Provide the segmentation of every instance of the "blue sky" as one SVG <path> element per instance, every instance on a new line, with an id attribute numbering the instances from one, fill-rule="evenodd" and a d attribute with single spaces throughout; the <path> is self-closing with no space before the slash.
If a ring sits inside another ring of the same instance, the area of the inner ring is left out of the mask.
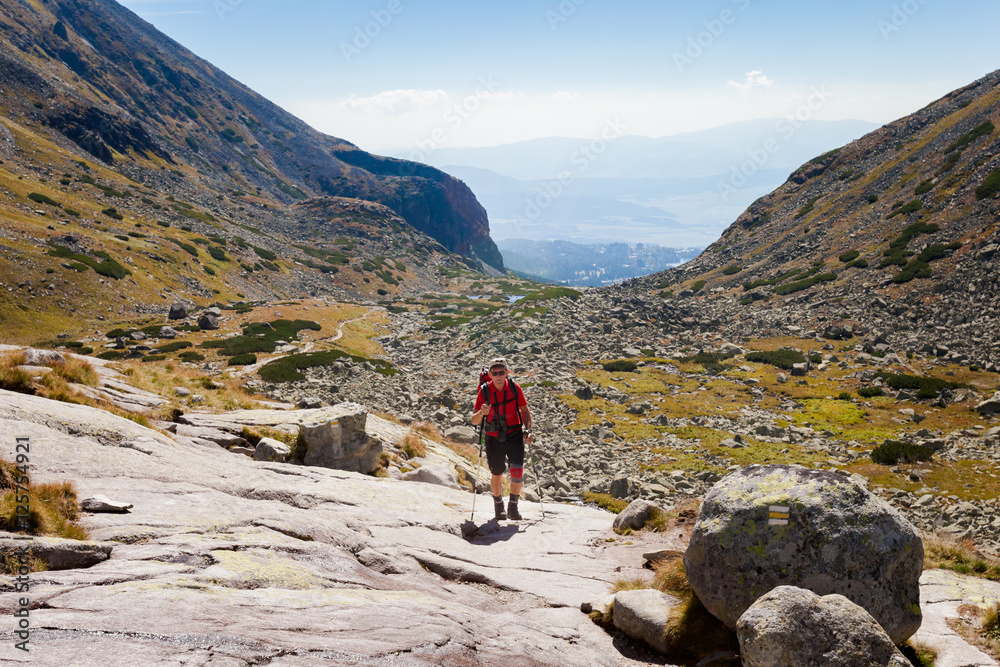
<path id="1" fill-rule="evenodd" d="M 713 0 L 699 3 L 670 0 L 573 0 L 484 2 L 477 0 L 123 0 L 123 4 L 202 57 L 321 130 L 374 151 L 414 147 L 487 146 L 545 136 L 593 137 L 614 119 L 630 134 L 665 136 L 754 118 L 803 117 L 828 120 L 855 119 L 884 123 L 913 112 L 942 95 L 1000 67 L 1000 41 L 994 37 L 1000 8 L 994 0 L 919 0 L 811 2 L 772 0 Z"/>

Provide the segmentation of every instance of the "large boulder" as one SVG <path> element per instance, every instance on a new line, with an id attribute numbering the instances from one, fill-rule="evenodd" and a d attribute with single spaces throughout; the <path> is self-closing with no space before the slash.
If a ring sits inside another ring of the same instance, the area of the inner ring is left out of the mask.
<path id="1" fill-rule="evenodd" d="M 641 499 L 636 499 L 629 504 L 624 510 L 617 515 L 613 523 L 613 528 L 617 533 L 627 528 L 634 530 L 641 530 L 650 518 L 657 507 L 654 503 Z"/>
<path id="2" fill-rule="evenodd" d="M 182 320 L 188 317 L 188 310 L 185 304 L 178 302 L 171 305 L 168 317 L 169 320 Z"/>
<path id="3" fill-rule="evenodd" d="M 440 464 L 428 464 L 402 475 L 404 480 L 422 482 L 457 489 L 462 488 L 458 483 L 455 471 L 450 467 Z"/>
<path id="4" fill-rule="evenodd" d="M 23 553 L 21 549 L 27 545 L 31 555 L 43 562 L 48 570 L 66 570 L 88 568 L 109 559 L 113 545 L 89 541 L 82 541 L 56 537 L 33 536 L 29 542 L 20 541 L 23 537 L 4 532 L 0 536 L 0 558 L 17 558 L 18 554 Z"/>
<path id="5" fill-rule="evenodd" d="M 993 397 L 983 402 L 976 406 L 976 409 L 979 414 L 983 416 L 990 416 L 1000 414 L 1000 391 L 997 391 Z"/>
<path id="6" fill-rule="evenodd" d="M 821 597 L 810 591 L 792 586 L 779 586 L 760 598 L 738 619 L 737 630 L 743 667 L 800 667 L 804 665 L 822 665 L 826 667 L 911 667 L 909 663 L 882 628 L 869 613 L 843 596 L 834 594 Z"/>
<path id="7" fill-rule="evenodd" d="M 382 448 L 381 441 L 366 434 L 367 411 L 363 406 L 352 403 L 343 403 L 318 413 L 323 416 L 322 420 L 303 423 L 300 427 L 300 434 L 306 447 L 304 461 L 306 465 L 319 466 L 368 474 L 372 473 L 378 466 Z"/>
<path id="8" fill-rule="evenodd" d="M 287 462 L 291 454 L 291 447 L 283 442 L 270 438 L 265 437 L 258 442 L 254 450 L 253 458 L 258 461 L 277 462 Z"/>
<path id="9" fill-rule="evenodd" d="M 201 315 L 198 320 L 198 325 L 201 330 L 218 330 L 220 327 L 219 319 L 216 315 L 206 312 Z"/>
<path id="10" fill-rule="evenodd" d="M 891 506 L 840 474 L 786 465 L 751 465 L 729 475 L 716 484 L 705 498 L 683 561 L 690 584 L 706 608 L 729 627 L 735 629 L 738 618 L 759 598 L 781 584 L 801 587 L 821 595 L 840 594 L 869 611 L 897 645 L 912 635 L 920 627 L 919 584 L 923 561 L 923 546 L 916 529 Z"/>
<path id="11" fill-rule="evenodd" d="M 666 628 L 671 611 L 680 604 L 679 600 L 654 589 L 625 590 L 614 595 L 613 620 L 615 627 L 634 639 L 642 640 L 659 652 L 666 654 L 668 647 Z"/>
<path id="12" fill-rule="evenodd" d="M 43 350 L 31 348 L 24 349 L 25 364 L 31 366 L 60 366 L 65 364 L 66 360 L 64 356 L 58 352 L 50 350 Z"/>

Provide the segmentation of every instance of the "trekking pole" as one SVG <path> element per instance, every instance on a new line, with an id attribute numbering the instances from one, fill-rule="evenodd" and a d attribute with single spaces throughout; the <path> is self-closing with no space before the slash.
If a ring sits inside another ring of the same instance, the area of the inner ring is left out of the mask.
<path id="1" fill-rule="evenodd" d="M 534 448 L 533 444 L 529 444 L 529 458 L 532 468 L 532 472 L 536 480 L 536 492 L 537 490 L 542 519 L 544 519 L 544 509 L 540 484 L 540 479 L 538 472 Z"/>
<path id="2" fill-rule="evenodd" d="M 472 512 L 469 520 L 474 522 L 474 516 L 476 500 L 478 493 L 479 474 L 481 469 L 481 463 L 484 440 L 483 436 L 484 432 L 485 420 L 480 425 L 478 462 L 476 470 L 476 474 L 473 483 L 473 501 Z"/>

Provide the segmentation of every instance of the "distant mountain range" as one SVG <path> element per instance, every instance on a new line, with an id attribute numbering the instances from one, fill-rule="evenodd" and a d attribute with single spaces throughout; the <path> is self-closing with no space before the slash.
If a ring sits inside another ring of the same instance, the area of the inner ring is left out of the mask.
<path id="1" fill-rule="evenodd" d="M 561 239 L 584 243 L 628 240 L 678 247 L 710 244 L 755 199 L 779 186 L 793 169 L 813 157 L 864 135 L 878 125 L 860 121 L 810 121 L 800 124 L 784 119 L 764 119 L 726 125 L 708 130 L 658 138 L 625 135 L 607 140 L 551 137 L 485 148 L 389 151 L 393 156 L 424 161 L 464 180 L 488 211 L 493 238 Z"/>

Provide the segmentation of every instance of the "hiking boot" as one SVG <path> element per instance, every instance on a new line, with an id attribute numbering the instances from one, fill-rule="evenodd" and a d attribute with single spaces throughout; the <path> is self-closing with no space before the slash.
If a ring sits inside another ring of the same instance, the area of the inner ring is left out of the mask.
<path id="1" fill-rule="evenodd" d="M 507 514 L 504 509 L 504 505 L 502 501 L 498 502 L 495 502 L 495 519 L 500 520 L 507 520 Z"/>
<path id="2" fill-rule="evenodd" d="M 518 509 L 518 504 L 514 502 L 509 502 L 507 513 L 510 519 L 516 521 L 522 519 Z"/>

